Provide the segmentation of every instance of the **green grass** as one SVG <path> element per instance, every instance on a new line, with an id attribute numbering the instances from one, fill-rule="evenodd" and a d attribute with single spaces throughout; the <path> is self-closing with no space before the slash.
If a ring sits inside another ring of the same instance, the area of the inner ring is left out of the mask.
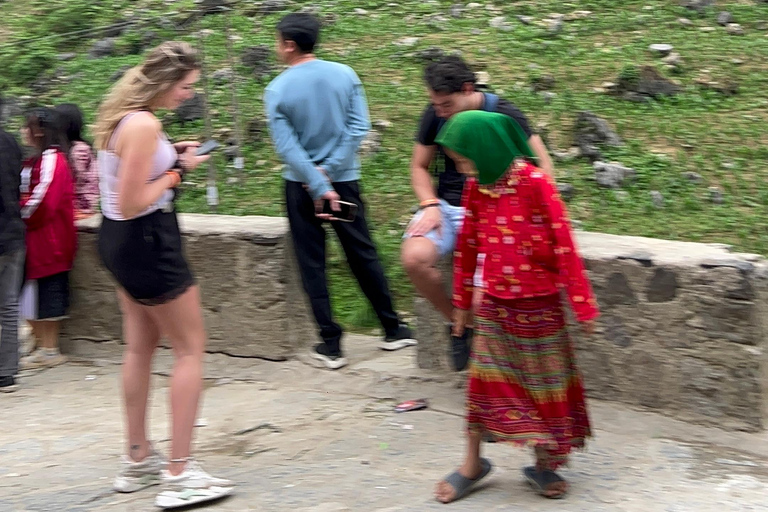
<path id="1" fill-rule="evenodd" d="M 551 149 L 565 149 L 571 145 L 575 113 L 588 109 L 608 119 L 628 144 L 606 152 L 609 158 L 637 169 L 637 181 L 627 188 L 628 198 L 620 202 L 612 191 L 596 187 L 588 161 L 556 163 L 557 180 L 573 184 L 577 193 L 568 208 L 587 230 L 670 239 L 733 244 L 737 250 L 768 254 L 768 95 L 768 32 L 757 27 L 768 18 L 768 4 L 738 1 L 724 3 L 700 16 L 667 0 L 626 1 L 598 0 L 565 3 L 553 0 L 496 2 L 516 28 L 507 33 L 488 27 L 493 14 L 482 8 L 454 20 L 449 13 L 454 0 L 435 2 L 399 2 L 404 8 L 390 8 L 385 0 L 351 1 L 311 1 L 340 17 L 334 26 L 324 31 L 320 57 L 344 62 L 356 69 L 366 86 L 372 118 L 392 121 L 392 127 L 383 134 L 383 151 L 364 161 L 363 182 L 372 228 L 400 310 L 409 310 L 413 292 L 399 263 L 399 240 L 414 200 L 409 181 L 409 159 L 418 119 L 427 102 L 421 78 L 423 64 L 407 54 L 432 46 L 461 51 L 464 57 L 489 72 L 493 88 L 516 103 L 535 124 L 545 125 Z M 280 215 L 282 211 L 281 179 L 276 158 L 267 139 L 246 149 L 246 183 L 226 183 L 236 173 L 219 159 L 220 213 Z M 56 24 L 51 9 L 87 2 L 50 0 L 46 2 L 14 2 L 0 6 L 0 62 L 73 51 L 84 54 L 91 42 L 81 39 L 67 42 L 51 39 L 22 47 L 1 47 L 7 42 L 46 33 Z M 673 76 L 684 88 L 678 96 L 644 105 L 593 92 L 604 81 L 613 81 L 628 64 L 662 64 L 647 51 L 649 44 L 670 42 L 684 59 L 683 73 Z M 70 62 L 52 64 L 79 78 L 40 99 L 45 102 L 75 101 L 92 117 L 109 83 L 106 78 L 123 65 L 139 63 L 140 55 L 91 60 L 82 56 Z M 335 308 L 342 322 L 362 328 L 376 324 L 335 243 L 330 244 L 329 269 Z M 272 44 L 278 15 L 249 18 L 238 13 L 232 17 L 233 32 L 243 39 L 233 42 L 238 55 L 247 45 Z M 206 62 L 210 72 L 225 66 L 224 17 L 209 15 L 193 26 L 215 31 L 206 41 Z M 514 16 L 525 14 L 540 19 L 553 12 L 568 13 L 577 10 L 594 11 L 589 18 L 565 23 L 563 32 L 553 37 L 543 27 L 521 25 Z M 244 120 L 262 114 L 262 85 L 250 79 L 238 61 L 240 106 Z M 151 16 L 169 9 L 160 2 L 114 0 L 92 14 L 92 27 L 120 17 L 120 6 L 149 6 Z M 740 85 L 739 94 L 729 98 L 701 89 L 693 82 L 705 69 L 714 77 L 733 77 Z M 228 85 L 212 88 L 213 129 L 232 127 Z M 555 75 L 557 96 L 548 103 L 528 88 L 529 79 L 543 72 Z M 186 192 L 180 206 L 182 211 L 208 212 L 201 169 L 198 188 Z M 746 36 L 730 36 L 715 21 L 718 10 L 729 10 L 746 31 Z M 202 137 L 203 122 L 170 128 L 172 137 Z M 447 18 L 444 31 L 428 27 L 423 18 L 438 11 Z M 722 187 L 726 202 L 717 206 L 707 199 L 709 186 Z M 421 37 L 415 48 L 396 47 L 391 42 L 405 36 Z M 23 87 L 0 71 L 0 82 L 8 84 L 9 93 L 24 93 Z M 153 28 L 165 37 L 198 41 L 194 35 Z M 658 189 L 666 199 L 665 208 L 654 208 L 649 194 Z M 683 175 L 691 170 L 704 176 L 701 184 L 690 183 Z M 194 2 L 183 0 L 172 4 L 175 10 L 186 9 Z M 367 17 L 352 14 L 357 6 L 371 11 Z M 689 17 L 695 26 L 685 27 L 676 20 Z M 134 34 L 118 39 L 126 47 Z M 699 30 L 703 26 L 717 27 L 712 33 Z M 79 24 L 67 18 L 67 27 Z"/>

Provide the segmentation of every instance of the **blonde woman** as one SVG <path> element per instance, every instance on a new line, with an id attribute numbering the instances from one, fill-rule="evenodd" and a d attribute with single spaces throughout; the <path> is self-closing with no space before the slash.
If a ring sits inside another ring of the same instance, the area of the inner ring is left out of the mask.
<path id="1" fill-rule="evenodd" d="M 168 508 L 217 499 L 232 492 L 233 482 L 209 476 L 190 456 L 190 446 L 202 385 L 202 361 L 206 339 L 199 290 L 185 260 L 177 219 L 173 206 L 174 189 L 179 185 L 183 173 L 194 169 L 208 158 L 195 156 L 196 142 L 169 143 L 155 112 L 160 109 L 174 109 L 194 95 L 194 86 L 199 77 L 200 64 L 195 50 L 186 43 L 166 42 L 151 51 L 143 63 L 129 71 L 112 89 L 101 106 L 95 129 L 95 145 L 98 151 L 101 209 L 104 217 L 99 236 L 99 251 L 102 261 L 119 284 L 117 292 L 123 315 L 123 334 L 126 347 L 123 364 L 123 389 L 127 419 L 128 453 L 113 487 L 120 492 L 133 492 L 161 482 L 168 488 L 158 495 L 156 505 Z M 145 430 L 152 358 L 162 334 L 172 342 L 175 359 L 170 390 L 172 422 L 171 459 L 166 463 L 153 449 Z"/>

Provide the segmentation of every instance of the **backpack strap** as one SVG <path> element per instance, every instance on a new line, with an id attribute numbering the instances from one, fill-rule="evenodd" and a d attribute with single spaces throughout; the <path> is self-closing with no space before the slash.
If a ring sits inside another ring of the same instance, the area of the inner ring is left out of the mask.
<path id="1" fill-rule="evenodd" d="M 495 112 L 498 106 L 499 100 L 499 96 L 495 94 L 491 93 L 484 93 L 485 99 L 484 103 L 483 110 L 489 112 Z"/>

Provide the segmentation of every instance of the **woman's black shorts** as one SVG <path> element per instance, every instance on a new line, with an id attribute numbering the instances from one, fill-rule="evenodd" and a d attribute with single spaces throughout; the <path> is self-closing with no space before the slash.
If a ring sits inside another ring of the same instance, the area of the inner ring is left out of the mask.
<path id="1" fill-rule="evenodd" d="M 193 285 L 195 281 L 184 256 L 181 236 L 175 212 L 164 212 L 159 210 L 141 217 L 124 221 L 116 221 L 104 218 L 100 229 L 98 245 L 99 253 L 103 263 L 119 284 L 135 301 L 147 305 L 156 305 L 165 303 L 178 297 Z"/>

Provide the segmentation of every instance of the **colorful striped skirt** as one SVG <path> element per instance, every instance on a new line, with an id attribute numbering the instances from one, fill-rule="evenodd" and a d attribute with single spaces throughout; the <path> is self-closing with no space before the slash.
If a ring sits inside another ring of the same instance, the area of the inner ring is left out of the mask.
<path id="1" fill-rule="evenodd" d="M 582 378 L 576 366 L 573 346 L 567 331 L 565 317 L 559 295 L 516 300 L 501 300 L 486 295 L 475 317 L 475 331 L 470 364 L 468 390 L 468 428 L 472 433 L 488 432 L 498 441 L 533 447 L 547 455 L 539 462 L 552 471 L 565 463 L 572 448 L 582 448 L 590 434 L 590 426 L 585 402 Z"/>

